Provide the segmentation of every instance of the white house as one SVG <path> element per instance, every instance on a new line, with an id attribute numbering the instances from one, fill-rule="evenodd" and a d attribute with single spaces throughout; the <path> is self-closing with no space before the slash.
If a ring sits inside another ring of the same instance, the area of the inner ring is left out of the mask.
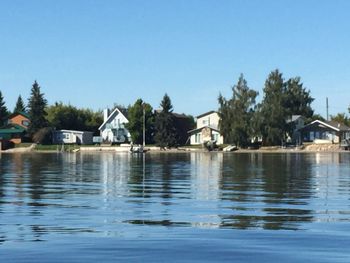
<path id="1" fill-rule="evenodd" d="M 92 144 L 93 142 L 93 132 L 85 131 L 65 130 L 57 130 L 53 131 L 53 136 L 52 141 L 53 139 L 53 144 L 81 144 Z"/>
<path id="2" fill-rule="evenodd" d="M 118 108 L 115 108 L 110 114 L 108 109 L 104 109 L 104 120 L 103 124 L 99 127 L 101 137 L 103 142 L 115 143 L 119 143 L 130 142 L 131 140 L 131 136 L 129 132 L 125 127 L 125 124 L 129 122 L 126 116 L 126 112 Z"/>
<path id="3" fill-rule="evenodd" d="M 210 111 L 208 112 L 200 115 L 196 117 L 197 121 L 196 122 L 197 126 L 196 129 L 194 129 L 188 132 L 190 135 L 190 144 L 192 145 L 196 145 L 201 144 L 208 141 L 215 140 L 217 144 L 223 144 L 224 139 L 220 132 L 219 128 L 219 124 L 220 118 L 217 112 L 215 111 Z"/>

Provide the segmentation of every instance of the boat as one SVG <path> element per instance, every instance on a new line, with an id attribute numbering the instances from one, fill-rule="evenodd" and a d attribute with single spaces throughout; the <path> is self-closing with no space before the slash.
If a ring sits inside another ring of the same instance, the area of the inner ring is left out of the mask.
<path id="1" fill-rule="evenodd" d="M 131 144 L 130 149 L 130 153 L 145 153 L 146 151 L 142 145 L 135 145 Z"/>
<path id="2" fill-rule="evenodd" d="M 223 151 L 228 152 L 237 151 L 238 149 L 238 147 L 234 145 L 230 145 L 228 146 L 224 148 L 223 147 Z"/>

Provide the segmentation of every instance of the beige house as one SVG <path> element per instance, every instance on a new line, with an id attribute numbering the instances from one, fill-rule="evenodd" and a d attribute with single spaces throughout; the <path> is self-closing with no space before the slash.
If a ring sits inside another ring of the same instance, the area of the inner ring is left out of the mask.
<path id="1" fill-rule="evenodd" d="M 208 141 L 216 141 L 217 144 L 223 144 L 223 137 L 220 133 L 219 126 L 220 117 L 216 111 L 210 111 L 208 112 L 200 115 L 196 117 L 196 122 L 197 126 L 196 129 L 191 130 L 188 132 L 190 135 L 190 143 L 191 145 L 195 145 L 202 144 Z"/>

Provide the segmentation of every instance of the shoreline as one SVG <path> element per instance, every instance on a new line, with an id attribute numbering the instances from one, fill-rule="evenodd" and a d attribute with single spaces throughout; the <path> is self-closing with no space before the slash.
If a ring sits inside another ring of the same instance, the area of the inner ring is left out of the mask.
<path id="1" fill-rule="evenodd" d="M 329 147 L 333 145 L 328 145 L 320 146 L 319 144 L 317 148 L 313 147 L 307 147 L 303 149 L 293 148 L 284 148 L 272 147 L 256 149 L 239 149 L 235 151 L 230 152 L 222 151 L 208 151 L 202 148 L 178 147 L 180 148 L 169 149 L 163 150 L 158 147 L 145 147 L 147 153 L 189 153 L 193 152 L 204 153 L 221 153 L 228 154 L 251 153 L 264 153 L 268 154 L 279 153 L 350 153 L 350 151 L 334 147 Z M 127 147 L 114 146 L 110 147 L 80 147 L 79 149 L 71 151 L 44 150 L 37 150 L 33 147 L 14 148 L 6 150 L 1 150 L 0 153 L 10 154 L 25 153 L 130 153 L 129 148 Z"/>

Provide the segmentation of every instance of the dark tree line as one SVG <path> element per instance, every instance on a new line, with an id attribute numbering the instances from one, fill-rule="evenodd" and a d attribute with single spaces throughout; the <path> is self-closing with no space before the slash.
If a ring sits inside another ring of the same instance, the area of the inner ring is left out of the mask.
<path id="1" fill-rule="evenodd" d="M 285 81 L 281 72 L 277 70 L 271 72 L 265 82 L 262 101 L 257 105 L 255 101 L 258 93 L 248 87 L 242 74 L 237 83 L 232 89 L 232 97 L 227 99 L 220 95 L 218 100 L 219 102 L 219 112 L 221 119 L 220 127 L 226 141 L 226 143 L 233 143 L 239 146 L 244 147 L 248 145 L 254 137 L 261 137 L 264 145 L 280 145 L 286 138 L 287 134 L 290 134 L 293 128 L 289 120 L 292 115 L 301 115 L 307 119 L 311 120 L 313 116 L 313 110 L 310 105 L 314 99 L 310 96 L 310 91 L 305 88 L 299 77 L 291 78 Z"/>
<path id="2" fill-rule="evenodd" d="M 130 133 L 134 143 L 141 144 L 143 141 L 143 122 L 145 121 L 145 138 L 146 144 L 152 144 L 154 143 L 158 146 L 163 147 L 172 147 L 185 144 L 188 137 L 187 131 L 194 127 L 194 121 L 192 116 L 181 114 L 177 114 L 173 113 L 173 108 L 170 97 L 166 94 L 165 94 L 160 104 L 161 109 L 154 112 L 150 104 L 146 103 L 139 99 L 133 105 L 128 107 L 128 118 L 129 122 L 126 126 Z M 142 114 L 145 109 L 145 116 Z"/>

